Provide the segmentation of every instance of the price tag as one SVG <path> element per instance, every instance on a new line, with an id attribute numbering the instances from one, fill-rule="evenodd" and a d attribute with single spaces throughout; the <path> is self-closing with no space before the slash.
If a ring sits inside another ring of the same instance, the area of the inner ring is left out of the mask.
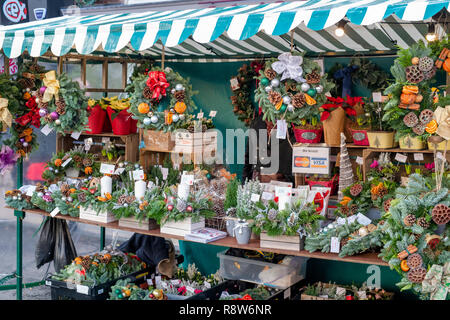
<path id="1" fill-rule="evenodd" d="M 41 131 L 45 136 L 49 136 L 47 135 L 54 129 L 50 128 L 50 127 L 47 123 L 41 130 Z"/>
<path id="2" fill-rule="evenodd" d="M 154 285 L 153 280 L 154 279 L 148 279 L 146 280 L 148 285 L 151 286 L 153 286 Z M 156 287 L 156 284 L 155 285 Z"/>
<path id="3" fill-rule="evenodd" d="M 197 115 L 198 120 L 199 119 L 202 119 L 204 117 L 204 113 L 203 112 L 199 112 Z"/>
<path id="4" fill-rule="evenodd" d="M 372 95 L 373 102 L 382 102 L 382 93 L 380 92 L 373 92 Z"/>
<path id="5" fill-rule="evenodd" d="M 155 282 L 157 285 L 161 283 L 161 276 L 155 276 Z"/>
<path id="6" fill-rule="evenodd" d="M 63 163 L 62 164 L 61 166 L 63 167 L 66 167 L 70 162 L 72 159 L 73 158 L 69 158 Z"/>
<path id="7" fill-rule="evenodd" d="M 275 189 L 275 195 L 279 197 L 282 196 L 288 196 L 288 197 L 292 195 L 292 188 L 290 187 L 282 187 L 276 186 Z"/>
<path id="8" fill-rule="evenodd" d="M 193 175 L 189 175 L 183 174 L 181 178 L 181 184 L 193 185 L 194 181 L 194 177 Z"/>
<path id="9" fill-rule="evenodd" d="M 367 299 L 367 296 L 365 291 L 358 291 L 357 294 L 359 299 L 362 300 L 363 300 Z"/>
<path id="10" fill-rule="evenodd" d="M 260 198 L 260 195 L 258 194 L 252 194 L 251 197 L 251 201 L 254 202 L 258 202 Z"/>
<path id="11" fill-rule="evenodd" d="M 330 251 L 332 253 L 339 253 L 340 251 L 340 242 L 338 237 L 333 237 L 331 238 Z"/>
<path id="12" fill-rule="evenodd" d="M 230 85 L 232 90 L 234 91 L 240 88 L 238 79 L 235 77 L 231 79 L 230 80 Z"/>
<path id="13" fill-rule="evenodd" d="M 348 224 L 352 224 L 357 218 L 358 217 L 354 215 L 347 218 L 347 220 Z"/>
<path id="14" fill-rule="evenodd" d="M 78 140 L 81 134 L 81 132 L 72 132 L 71 137 L 76 140 Z"/>
<path id="15" fill-rule="evenodd" d="M 265 200 L 269 201 L 274 199 L 274 195 L 273 193 L 264 191 L 261 197 L 264 201 Z"/>
<path id="16" fill-rule="evenodd" d="M 160 285 L 164 288 L 162 289 L 168 289 L 168 284 L 166 282 L 162 281 L 161 283 L 160 281 Z"/>
<path id="17" fill-rule="evenodd" d="M 115 171 L 115 165 L 111 164 L 101 163 L 100 169 L 100 173 L 107 174 L 113 174 Z"/>
<path id="18" fill-rule="evenodd" d="M 277 120 L 277 139 L 286 139 L 287 128 L 287 124 L 285 120 Z"/>
<path id="19" fill-rule="evenodd" d="M 134 170 L 133 173 L 133 179 L 136 180 L 143 180 L 144 178 L 144 171 L 142 170 Z"/>
<path id="20" fill-rule="evenodd" d="M 414 160 L 417 161 L 422 161 L 424 160 L 424 156 L 423 153 L 414 153 Z"/>
<path id="21" fill-rule="evenodd" d="M 178 285 L 182 282 L 181 281 L 180 279 L 173 279 L 175 280 L 171 280 L 171 283 L 174 285 Z"/>
<path id="22" fill-rule="evenodd" d="M 371 223 L 371 219 L 370 219 L 364 215 L 360 213 L 359 212 L 356 216 L 357 218 L 357 222 L 361 224 L 362 225 L 366 226 L 370 224 Z"/>
<path id="23" fill-rule="evenodd" d="M 114 172 L 113 174 L 115 175 L 119 175 L 123 173 L 125 170 L 125 168 L 117 168 Z"/>
<path id="24" fill-rule="evenodd" d="M 195 293 L 195 289 L 194 288 L 190 286 L 186 286 L 186 290 L 194 294 Z"/>
<path id="25" fill-rule="evenodd" d="M 328 295 L 319 295 L 320 298 L 323 298 L 328 299 Z"/>
<path id="26" fill-rule="evenodd" d="M 149 181 L 147 187 L 148 189 L 152 189 L 155 185 L 153 181 Z"/>
<path id="27" fill-rule="evenodd" d="M 169 170 L 170 169 L 161 167 L 162 177 L 163 175 L 163 180 L 167 180 L 168 175 L 169 171 Z"/>
<path id="28" fill-rule="evenodd" d="M 93 143 L 93 139 L 91 138 L 86 138 L 88 139 L 84 139 L 84 140 L 85 148 L 84 146 L 85 151 L 89 151 Z"/>
<path id="29" fill-rule="evenodd" d="M 216 110 L 212 110 L 211 112 L 210 110 L 209 117 L 211 117 L 212 118 L 216 116 L 217 112 Z"/>
<path id="30" fill-rule="evenodd" d="M 347 220 L 345 218 L 339 217 L 338 217 L 336 221 L 337 224 L 339 225 L 343 225 L 345 224 Z"/>
<path id="31" fill-rule="evenodd" d="M 336 295 L 341 295 L 341 296 L 346 294 L 346 289 L 341 287 L 337 287 L 336 290 Z"/>
<path id="32" fill-rule="evenodd" d="M 399 162 L 405 163 L 407 160 L 407 156 L 399 153 L 397 153 L 395 157 L 395 161 L 396 160 Z"/>
<path id="33" fill-rule="evenodd" d="M 356 161 L 357 164 L 363 165 L 363 158 L 359 156 L 357 156 Z"/>
<path id="34" fill-rule="evenodd" d="M 87 295 L 89 292 L 89 287 L 87 286 L 77 284 L 76 286 L 76 290 L 78 294 L 79 293 Z"/>
<path id="35" fill-rule="evenodd" d="M 206 281 L 204 284 L 207 289 L 210 289 L 211 288 L 211 284 L 210 283 Z"/>
<path id="36" fill-rule="evenodd" d="M 50 214 L 53 218 L 54 217 L 60 212 L 60 209 L 56 207 Z"/>

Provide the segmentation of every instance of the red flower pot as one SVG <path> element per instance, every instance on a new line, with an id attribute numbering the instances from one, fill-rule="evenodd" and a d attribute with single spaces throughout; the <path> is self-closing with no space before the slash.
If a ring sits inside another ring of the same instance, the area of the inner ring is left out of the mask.
<path id="1" fill-rule="evenodd" d="M 112 127 L 111 122 L 109 116 L 105 117 L 105 118 L 103 130 L 104 133 L 108 133 L 112 132 Z M 106 111 L 105 112 L 106 114 Z"/>
<path id="2" fill-rule="evenodd" d="M 325 181 L 320 181 L 308 180 L 307 176 L 306 178 L 305 176 L 305 182 L 311 187 L 315 186 L 326 187 L 331 188 L 331 195 L 336 194 L 336 193 L 338 190 L 338 186 L 339 178 L 338 174 L 335 174 L 331 180 Z"/>
<path id="3" fill-rule="evenodd" d="M 126 135 L 130 134 L 130 133 L 131 119 L 132 121 L 131 115 L 126 109 L 122 110 L 118 113 L 110 107 L 107 107 L 107 110 L 109 118 L 111 122 L 113 134 L 118 135 Z M 117 114 L 117 116 L 113 117 L 114 114 Z"/>
<path id="4" fill-rule="evenodd" d="M 89 130 L 86 130 L 86 133 L 91 134 L 99 134 L 103 132 L 104 124 L 106 116 L 106 111 L 101 108 L 100 105 L 96 105 L 90 109 L 90 111 L 88 119 Z"/>
<path id="5" fill-rule="evenodd" d="M 323 133 L 323 129 L 322 127 L 318 129 L 301 129 L 303 128 L 293 126 L 294 134 L 297 142 L 300 143 L 320 143 L 322 138 Z"/>
<path id="6" fill-rule="evenodd" d="M 137 131 L 137 126 L 138 120 L 136 120 L 132 118 L 130 118 L 130 134 L 136 133 Z"/>
<path id="7" fill-rule="evenodd" d="M 353 137 L 353 143 L 356 145 L 365 146 L 369 146 L 369 141 L 367 133 L 367 130 L 359 130 L 351 129 L 352 139 Z"/>

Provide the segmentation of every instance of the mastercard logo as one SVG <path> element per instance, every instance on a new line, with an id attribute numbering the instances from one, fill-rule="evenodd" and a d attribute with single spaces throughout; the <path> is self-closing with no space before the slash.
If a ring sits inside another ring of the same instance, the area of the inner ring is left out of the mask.
<path id="1" fill-rule="evenodd" d="M 310 167 L 310 158 L 308 157 L 295 157 L 294 162 L 295 167 Z"/>

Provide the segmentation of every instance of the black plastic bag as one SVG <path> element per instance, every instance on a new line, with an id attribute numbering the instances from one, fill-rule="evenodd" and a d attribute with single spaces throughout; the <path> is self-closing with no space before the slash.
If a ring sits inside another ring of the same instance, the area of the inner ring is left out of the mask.
<path id="1" fill-rule="evenodd" d="M 53 218 L 47 217 L 42 226 L 41 232 L 36 248 L 35 254 L 36 266 L 38 269 L 45 264 L 51 262 L 54 257 L 54 253 L 56 237 L 55 228 L 55 222 Z"/>
<path id="2" fill-rule="evenodd" d="M 76 250 L 72 240 L 68 226 L 65 220 L 56 219 L 56 237 L 54 253 L 54 267 L 56 272 L 58 272 L 73 261 L 77 256 Z"/>

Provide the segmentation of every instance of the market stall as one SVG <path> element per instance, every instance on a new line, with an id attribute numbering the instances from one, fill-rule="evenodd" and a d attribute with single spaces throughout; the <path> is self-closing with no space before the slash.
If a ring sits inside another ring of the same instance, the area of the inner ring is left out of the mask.
<path id="1" fill-rule="evenodd" d="M 6 126 L 11 126 L 12 142 L 2 152 L 6 166 L 17 162 L 17 188 L 5 194 L 7 205 L 14 208 L 17 219 L 17 298 L 22 298 L 21 225 L 26 212 L 100 226 L 104 237 L 104 228 L 120 229 L 153 236 L 198 242 L 196 230 L 208 226 L 229 235 L 209 243 L 217 246 L 278 253 L 284 255 L 388 266 L 399 270 L 403 286 L 425 295 L 431 293 L 424 263 L 436 273 L 443 268 L 448 248 L 445 238 L 448 220 L 447 131 L 446 86 L 431 88 L 431 79 L 443 85 L 449 73 L 448 42 L 448 2 L 431 1 L 325 3 L 291 2 L 204 9 L 87 16 L 65 16 L 33 24 L 5 27 L 0 30 L 0 38 L 5 60 L 21 57 L 23 61 L 16 82 L 5 78 L 1 92 L 3 98 L 8 91 Z M 207 151 L 214 159 L 238 148 L 219 140 L 227 129 L 248 127 L 259 115 L 292 153 L 292 159 L 284 159 L 295 178 L 294 182 L 276 181 L 249 180 L 240 185 L 236 182 L 244 163 L 221 166 L 204 165 L 198 157 Z M 57 131 L 57 150 L 46 166 L 43 186 L 22 186 L 22 161 L 37 146 L 33 129 L 47 134 Z M 88 69 L 95 63 L 101 66 L 101 86 L 87 87 Z M 411 199 L 402 199 L 406 192 L 414 193 L 428 212 L 408 212 Z M 69 64 L 79 66 L 81 86 L 62 70 Z M 111 71 L 120 76 L 121 88 L 110 88 Z M 41 70 L 39 62 L 57 62 L 56 70 Z M 193 163 L 185 166 L 174 161 L 173 155 L 185 156 Z M 438 40 L 425 44 L 431 25 Z M 423 180 L 434 185 L 428 189 L 416 189 Z M 140 65 L 129 78 L 128 64 Z M 384 213 L 382 218 L 373 214 L 373 207 Z M 387 59 L 381 69 L 373 61 Z M 320 153 L 315 163 L 308 153 Z M 111 95 L 128 92 L 128 99 Z M 183 134 L 170 136 L 176 129 L 184 129 Z M 358 83 L 356 92 L 351 92 L 353 82 Z M 211 75 L 211 68 L 221 71 Z M 375 250 L 381 248 L 381 259 Z"/>

